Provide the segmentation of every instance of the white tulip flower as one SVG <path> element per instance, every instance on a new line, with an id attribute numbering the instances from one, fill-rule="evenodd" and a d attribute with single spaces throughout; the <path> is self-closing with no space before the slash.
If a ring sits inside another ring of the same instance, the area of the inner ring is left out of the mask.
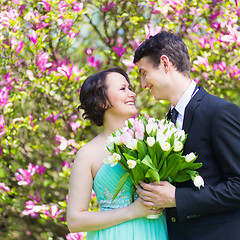
<path id="1" fill-rule="evenodd" d="M 172 149 L 176 152 L 178 152 L 182 150 L 183 148 L 183 143 L 179 141 L 175 141 L 174 144 L 174 148 Z"/>
<path id="2" fill-rule="evenodd" d="M 146 141 L 147 141 L 148 144 L 151 148 L 155 143 L 155 138 L 153 137 L 147 137 Z"/>
<path id="3" fill-rule="evenodd" d="M 171 147 L 170 143 L 166 142 L 159 142 L 161 147 L 163 151 L 169 151 Z"/>
<path id="4" fill-rule="evenodd" d="M 121 158 L 121 156 L 119 154 L 115 153 L 113 155 L 106 157 L 103 161 L 103 162 L 111 165 L 111 167 L 115 166 Z"/>
<path id="5" fill-rule="evenodd" d="M 187 154 L 185 158 L 186 162 L 190 162 L 197 156 L 195 154 L 191 152 L 190 154 Z"/>
<path id="6" fill-rule="evenodd" d="M 132 149 L 132 150 L 136 150 L 137 148 L 137 139 L 131 139 L 131 141 L 129 141 L 126 145 L 126 147 Z"/>
<path id="7" fill-rule="evenodd" d="M 201 186 L 204 187 L 204 181 L 202 177 L 198 175 L 194 178 L 194 182 L 193 180 L 195 186 L 199 188 L 199 190 Z"/>
<path id="8" fill-rule="evenodd" d="M 137 162 L 134 160 L 128 160 L 127 163 L 129 168 L 132 169 L 136 166 Z"/>

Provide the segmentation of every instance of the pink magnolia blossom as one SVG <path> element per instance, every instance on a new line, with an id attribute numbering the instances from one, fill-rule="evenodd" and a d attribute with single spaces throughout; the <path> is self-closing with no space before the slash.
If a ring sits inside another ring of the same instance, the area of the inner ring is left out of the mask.
<path id="1" fill-rule="evenodd" d="M 5 88 L 0 88 L 0 106 L 2 106 L 4 108 L 7 103 L 8 103 L 10 102 L 6 100 L 8 100 L 8 96 L 9 92 L 12 87 L 7 87 Z"/>
<path id="2" fill-rule="evenodd" d="M 4 115 L 0 115 L 0 130 L 4 128 L 5 124 L 5 122 L 3 116 Z"/>
<path id="3" fill-rule="evenodd" d="M 61 15 L 65 12 L 67 7 L 68 7 L 68 4 L 61 0 L 59 4 L 59 11 L 61 14 Z"/>
<path id="4" fill-rule="evenodd" d="M 3 151 L 3 147 L 0 147 L 0 157 L 2 155 Z"/>
<path id="5" fill-rule="evenodd" d="M 73 4 L 73 5 L 72 9 L 76 12 L 81 12 L 83 10 L 83 6 L 84 7 L 82 2 L 78 2 L 76 0 Z"/>
<path id="6" fill-rule="evenodd" d="M 78 118 L 78 116 L 77 115 L 73 115 L 70 119 L 70 125 L 72 129 L 74 132 L 81 126 L 80 122 L 76 121 Z"/>
<path id="7" fill-rule="evenodd" d="M 63 211 L 64 210 L 58 210 L 58 206 L 57 205 L 53 205 L 49 208 L 51 209 L 44 209 L 43 214 L 49 217 L 55 218 L 59 216 Z"/>
<path id="8" fill-rule="evenodd" d="M 4 191 L 5 192 L 11 192 L 10 188 L 5 185 L 4 183 L 0 182 L 0 189 Z"/>
<path id="9" fill-rule="evenodd" d="M 29 34 L 27 34 L 27 35 L 32 42 L 36 45 L 38 37 L 36 31 L 32 30 L 33 31 Z"/>
<path id="10" fill-rule="evenodd" d="M 37 66 L 43 71 L 45 71 L 48 67 L 52 66 L 52 63 L 49 63 L 48 61 L 50 57 L 49 58 L 49 54 L 43 51 L 38 55 L 37 60 Z"/>
<path id="11" fill-rule="evenodd" d="M 46 168 L 40 165 L 36 165 L 29 163 L 28 168 L 27 170 L 19 168 L 15 174 L 15 176 L 18 181 L 18 185 L 30 185 L 32 181 L 32 177 L 36 172 L 40 175 L 41 175 L 45 172 Z"/>
<path id="12" fill-rule="evenodd" d="M 74 68 L 73 64 L 68 64 L 67 66 L 63 64 L 62 65 L 62 66 L 57 68 L 58 72 L 65 76 L 69 79 L 70 79 L 73 73 Z"/>
<path id="13" fill-rule="evenodd" d="M 148 37 L 153 36 L 160 32 L 162 28 L 161 26 L 156 26 L 155 28 L 152 24 L 148 24 L 146 25 L 145 26 L 145 32 L 146 38 L 150 38 Z"/>
<path id="14" fill-rule="evenodd" d="M 79 34 L 79 32 L 68 31 L 70 32 L 67 33 L 70 39 L 72 39 L 76 38 Z"/>
<path id="15" fill-rule="evenodd" d="M 68 233 L 70 234 L 66 235 L 66 239 L 69 240 L 83 240 L 85 235 L 86 234 L 82 232 L 79 232 L 75 233 Z"/>
<path id="16" fill-rule="evenodd" d="M 18 4 L 20 0 L 11 0 L 16 4 Z"/>
<path id="17" fill-rule="evenodd" d="M 238 0 L 235 0 L 235 3 L 237 7 L 238 5 Z"/>
<path id="18" fill-rule="evenodd" d="M 36 202 L 39 203 L 41 203 L 41 197 L 38 190 L 37 192 L 36 190 L 37 197 L 35 196 L 29 196 L 29 198 L 30 198 Z"/>
<path id="19" fill-rule="evenodd" d="M 84 53 L 87 55 L 91 56 L 93 52 L 94 49 L 90 47 L 90 48 L 85 49 Z"/>
<path id="20" fill-rule="evenodd" d="M 102 8 L 103 13 L 104 12 L 108 12 L 109 11 L 115 6 L 115 3 L 113 2 L 109 3 L 110 4 L 107 3 L 106 2 Z"/>
<path id="21" fill-rule="evenodd" d="M 203 49 L 204 47 L 205 49 L 205 47 L 207 43 L 207 42 L 206 38 L 200 37 L 199 39 L 199 43 Z"/>
<path id="22" fill-rule="evenodd" d="M 49 12 L 51 9 L 51 5 L 48 1 L 42 0 L 42 3 L 46 11 Z"/>
<path id="23" fill-rule="evenodd" d="M 55 138 L 60 144 L 57 149 L 55 153 L 56 154 L 58 154 L 59 150 L 63 151 L 64 150 L 70 145 L 76 142 L 75 141 L 74 139 L 66 140 L 63 136 L 59 135 L 56 135 Z"/>
<path id="24" fill-rule="evenodd" d="M 68 33 L 72 27 L 73 23 L 74 22 L 70 19 L 66 19 L 62 20 L 64 19 L 60 19 L 59 18 L 58 23 L 60 27 L 64 33 Z"/>
<path id="25" fill-rule="evenodd" d="M 121 44 L 119 44 L 118 47 L 113 47 L 113 49 L 118 56 L 120 59 L 125 52 L 126 52 L 126 48 L 123 48 Z"/>
<path id="26" fill-rule="evenodd" d="M 59 113 L 55 115 L 54 115 L 52 112 L 48 118 L 47 116 L 46 120 L 49 122 L 55 123 L 58 118 L 62 113 L 64 111 L 59 112 Z"/>
<path id="27" fill-rule="evenodd" d="M 31 70 L 27 70 L 26 73 L 29 79 L 32 80 L 34 79 L 34 76 L 32 71 Z"/>
<path id="28" fill-rule="evenodd" d="M 62 164 L 62 167 L 71 168 L 71 166 L 72 164 L 66 161 L 65 160 Z"/>
<path id="29" fill-rule="evenodd" d="M 16 52 L 19 53 L 20 53 L 23 47 L 24 43 L 25 42 L 22 42 L 18 43 L 18 44 L 16 48 Z"/>
<path id="30" fill-rule="evenodd" d="M 203 64 L 206 68 L 209 66 L 208 59 L 206 56 L 201 57 L 203 56 L 197 56 L 197 60 L 194 60 L 193 63 L 197 65 Z"/>
<path id="31" fill-rule="evenodd" d="M 47 211 L 49 207 L 48 206 L 43 204 L 44 205 L 38 205 L 33 202 L 33 201 L 30 200 L 25 203 L 25 210 L 21 213 L 24 215 L 29 215 L 33 218 L 37 218 L 40 212 L 42 212 Z"/>
<path id="32" fill-rule="evenodd" d="M 238 78 L 239 81 L 240 79 L 240 67 L 239 69 L 237 65 L 233 65 L 235 66 L 230 66 L 230 77 L 234 78 Z"/>
<path id="33" fill-rule="evenodd" d="M 95 57 L 93 56 L 89 56 L 91 57 L 87 57 L 87 61 L 88 61 L 90 66 L 97 68 L 99 70 L 100 69 L 102 64 L 100 60 L 95 61 Z"/>

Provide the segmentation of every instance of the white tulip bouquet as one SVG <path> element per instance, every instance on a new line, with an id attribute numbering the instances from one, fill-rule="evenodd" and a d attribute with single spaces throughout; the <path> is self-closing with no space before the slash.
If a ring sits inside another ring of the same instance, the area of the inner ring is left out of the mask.
<path id="1" fill-rule="evenodd" d="M 170 183 L 183 182 L 192 179 L 195 186 L 199 188 L 205 184 L 202 178 L 196 170 L 202 166 L 202 163 L 194 163 L 197 157 L 193 152 L 183 157 L 183 147 L 187 137 L 184 130 L 178 130 L 173 123 L 168 121 L 165 119 L 159 120 L 143 115 L 139 115 L 136 119 L 132 118 L 127 120 L 124 128 L 111 133 L 107 140 L 107 150 L 113 155 L 111 155 L 104 159 L 104 163 L 107 163 L 113 166 L 119 162 L 126 172 L 122 175 L 115 192 L 112 200 L 114 200 L 124 185 L 128 177 L 132 180 L 134 187 L 139 184 L 139 180 L 149 183 L 156 181 L 159 183 L 161 181 L 169 181 Z"/>

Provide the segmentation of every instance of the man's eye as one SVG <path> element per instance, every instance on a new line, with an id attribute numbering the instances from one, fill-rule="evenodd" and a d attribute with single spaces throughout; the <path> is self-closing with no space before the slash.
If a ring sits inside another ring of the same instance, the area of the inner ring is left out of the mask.
<path id="1" fill-rule="evenodd" d="M 119 90 L 125 90 L 125 87 L 124 87 Z"/>

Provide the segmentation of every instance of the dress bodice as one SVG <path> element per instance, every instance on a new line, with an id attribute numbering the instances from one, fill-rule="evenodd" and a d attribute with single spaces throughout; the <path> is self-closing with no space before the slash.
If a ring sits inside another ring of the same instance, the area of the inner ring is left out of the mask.
<path id="1" fill-rule="evenodd" d="M 112 198 L 115 192 L 118 183 L 120 179 L 122 174 L 126 172 L 125 171 L 119 163 L 112 167 L 108 164 L 103 164 L 97 173 L 94 180 L 93 185 L 93 190 L 94 190 L 97 197 L 101 212 L 102 211 L 128 206 L 131 202 L 131 191 L 133 184 L 129 177 L 123 187 L 113 202 Z"/>

